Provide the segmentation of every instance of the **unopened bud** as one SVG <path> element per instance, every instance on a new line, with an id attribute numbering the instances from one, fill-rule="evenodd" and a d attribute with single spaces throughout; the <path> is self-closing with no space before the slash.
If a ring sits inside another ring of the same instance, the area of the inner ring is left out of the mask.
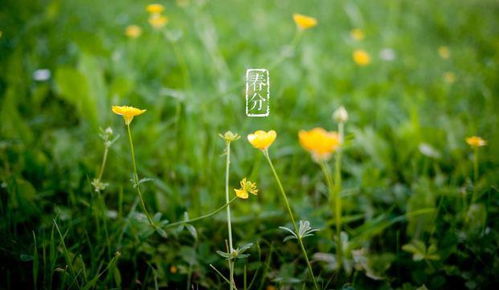
<path id="1" fill-rule="evenodd" d="M 346 109 L 342 106 L 340 106 L 333 114 L 333 119 L 338 122 L 340 123 L 344 123 L 348 121 L 348 113 Z"/>
<path id="2" fill-rule="evenodd" d="M 228 131 L 223 134 L 224 135 L 220 134 L 218 135 L 227 142 L 229 143 L 238 140 L 240 137 L 241 136 L 236 133 L 232 133 L 231 131 Z"/>

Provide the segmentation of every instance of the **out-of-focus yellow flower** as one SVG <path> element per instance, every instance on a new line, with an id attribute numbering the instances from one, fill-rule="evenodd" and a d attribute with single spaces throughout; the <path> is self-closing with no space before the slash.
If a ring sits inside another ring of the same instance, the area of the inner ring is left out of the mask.
<path id="1" fill-rule="evenodd" d="M 305 30 L 316 26 L 317 24 L 318 23 L 316 18 L 311 17 L 296 13 L 294 14 L 293 15 L 293 19 L 297 26 L 299 30 Z"/>
<path id="2" fill-rule="evenodd" d="M 138 26 L 136 25 L 130 25 L 126 27 L 125 34 L 126 36 L 131 38 L 135 38 L 139 37 L 142 33 L 142 29 Z"/>
<path id="3" fill-rule="evenodd" d="M 147 111 L 146 110 L 142 110 L 131 106 L 112 106 L 112 111 L 116 114 L 121 115 L 124 119 L 126 125 L 129 125 L 132 121 L 134 117 L 142 114 Z"/>
<path id="4" fill-rule="evenodd" d="M 472 147 L 475 148 L 481 147 L 486 145 L 487 144 L 485 140 L 480 137 L 476 136 L 474 136 L 466 138 L 466 143 Z"/>
<path id="5" fill-rule="evenodd" d="M 446 46 L 442 46 L 438 48 L 438 52 L 441 58 L 445 59 L 449 59 L 450 57 L 450 51 L 448 47 Z"/>
<path id="6" fill-rule="evenodd" d="M 242 199 L 246 199 L 249 197 L 249 193 L 254 194 L 252 195 L 257 195 L 258 191 L 256 184 L 256 183 L 250 181 L 245 178 L 243 178 L 240 182 L 241 189 L 234 189 L 236 196 Z"/>
<path id="7" fill-rule="evenodd" d="M 365 66 L 369 64 L 371 60 L 370 56 L 366 51 L 359 49 L 358 49 L 354 51 L 352 56 L 355 63 L 360 66 Z"/>
<path id="8" fill-rule="evenodd" d="M 148 20 L 151 26 L 156 29 L 159 29 L 165 26 L 168 22 L 168 18 L 165 16 L 158 14 L 152 14 L 149 18 L 149 20 Z"/>
<path id="9" fill-rule="evenodd" d="M 302 147 L 311 153 L 313 158 L 317 161 L 326 160 L 330 158 L 332 153 L 340 146 L 340 139 L 339 135 L 335 132 L 329 132 L 321 128 L 315 128 L 309 131 L 300 130 L 298 136 L 299 134 L 299 140 Z"/>
<path id="10" fill-rule="evenodd" d="M 351 30 L 350 34 L 353 39 L 357 41 L 359 41 L 363 40 L 365 36 L 363 30 L 357 28 L 352 30 Z"/>
<path id="11" fill-rule="evenodd" d="M 0 39 L 2 37 L 3 33 L 0 29 Z"/>
<path id="12" fill-rule="evenodd" d="M 159 14 L 163 12 L 165 8 L 164 7 L 163 5 L 155 3 L 156 4 L 150 4 L 146 6 L 146 11 L 152 14 Z"/>
<path id="13" fill-rule="evenodd" d="M 175 265 L 171 265 L 170 268 L 170 273 L 175 274 L 179 271 L 178 270 L 176 266 Z"/>
<path id="14" fill-rule="evenodd" d="M 277 288 L 276 287 L 272 285 L 268 285 L 266 288 L 266 290 L 277 290 Z"/>
<path id="15" fill-rule="evenodd" d="M 271 131 L 266 132 L 262 130 L 258 130 L 253 133 L 254 134 L 248 134 L 247 138 L 250 144 L 254 147 L 261 150 L 266 150 L 275 141 L 277 134 L 274 130 L 269 130 Z"/>
<path id="16" fill-rule="evenodd" d="M 456 79 L 456 77 L 454 73 L 450 72 L 445 72 L 447 73 L 444 73 L 443 77 L 445 81 L 446 82 L 450 84 L 454 83 Z"/>

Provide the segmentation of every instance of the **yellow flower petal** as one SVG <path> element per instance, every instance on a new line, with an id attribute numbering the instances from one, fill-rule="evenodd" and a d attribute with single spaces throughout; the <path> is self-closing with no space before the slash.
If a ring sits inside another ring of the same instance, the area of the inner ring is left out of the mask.
<path id="1" fill-rule="evenodd" d="M 254 147 L 261 150 L 266 150 L 275 141 L 277 134 L 274 130 L 269 130 L 271 131 L 266 132 L 262 130 L 258 130 L 253 133 L 254 134 L 249 134 L 247 137 L 250 144 Z"/>
<path id="2" fill-rule="evenodd" d="M 135 116 L 137 116 L 142 114 L 147 111 L 146 110 L 142 110 L 131 106 L 112 106 L 112 111 L 116 114 L 123 116 L 126 125 L 129 125 Z"/>
<path id="3" fill-rule="evenodd" d="M 467 137 L 466 140 L 467 144 L 471 146 L 472 147 L 476 148 L 481 147 L 486 145 L 487 143 L 485 140 L 480 137 L 477 136 Z"/>
<path id="4" fill-rule="evenodd" d="M 156 29 L 159 29 L 163 27 L 168 23 L 169 19 L 165 16 L 164 16 L 157 14 L 152 14 L 148 20 L 151 26 Z"/>
<path id="5" fill-rule="evenodd" d="M 361 29 L 355 28 L 357 29 L 353 29 L 350 33 L 351 37 L 355 40 L 360 41 L 364 39 L 364 33 Z"/>
<path id="6" fill-rule="evenodd" d="M 146 6 L 146 11 L 152 14 L 158 14 L 163 12 L 165 8 L 164 7 L 163 5 L 154 3 L 156 4 L 150 4 Z"/>
<path id="7" fill-rule="evenodd" d="M 301 130 L 298 135 L 300 143 L 303 148 L 311 153 L 314 159 L 318 161 L 323 160 L 329 159 L 332 153 L 337 150 L 340 145 L 340 140 L 339 135 L 335 132 L 329 132 L 321 128 L 315 128 L 309 131 Z"/>
<path id="8" fill-rule="evenodd" d="M 247 191 L 243 189 L 234 189 L 235 192 L 237 197 L 241 198 L 242 199 L 247 199 L 249 196 Z"/>
<path id="9" fill-rule="evenodd" d="M 131 38 L 135 38 L 139 37 L 142 33 L 142 29 L 139 26 L 135 25 L 129 25 L 126 29 L 125 31 L 125 35 Z"/>
<path id="10" fill-rule="evenodd" d="M 300 14 L 297 13 L 293 14 L 293 19 L 296 24 L 298 28 L 298 29 L 303 30 L 311 28 L 316 26 L 317 24 L 317 19 L 312 17 L 307 16 Z"/>
<path id="11" fill-rule="evenodd" d="M 369 55 L 366 51 L 359 49 L 354 51 L 352 56 L 355 63 L 360 66 L 365 66 L 369 64 L 371 60 L 370 56 Z"/>
<path id="12" fill-rule="evenodd" d="M 245 178 L 243 178 L 240 182 L 241 189 L 234 189 L 236 196 L 242 199 L 247 199 L 249 196 L 248 192 L 254 195 L 257 195 L 258 191 L 256 183 L 250 181 Z"/>

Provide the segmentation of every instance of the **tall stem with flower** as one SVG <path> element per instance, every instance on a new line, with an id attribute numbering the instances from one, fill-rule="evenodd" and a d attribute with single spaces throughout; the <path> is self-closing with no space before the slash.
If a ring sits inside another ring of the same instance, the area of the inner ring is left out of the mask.
<path id="1" fill-rule="evenodd" d="M 137 170 L 133 140 L 131 132 L 130 125 L 134 117 L 142 114 L 147 110 L 136 109 L 138 108 L 127 106 L 113 106 L 112 111 L 116 114 L 123 116 L 125 124 L 127 128 L 128 137 L 131 153 L 132 162 L 133 170 L 133 176 L 132 180 L 134 188 L 136 188 L 142 208 L 151 226 L 157 229 L 157 227 L 154 223 L 145 205 L 142 192 L 140 187 L 140 183 Z"/>
<path id="2" fill-rule="evenodd" d="M 220 134 L 219 136 L 224 139 L 226 147 L 225 148 L 226 161 L 225 180 L 225 189 L 226 203 L 229 204 L 230 200 L 229 191 L 229 183 L 230 161 L 230 148 L 231 142 L 238 140 L 241 137 L 237 134 L 235 134 L 228 130 L 224 135 Z M 227 219 L 228 237 L 229 241 L 228 248 L 228 252 L 230 253 L 234 252 L 232 235 L 231 216 L 231 210 L 228 204 L 226 208 Z M 228 263 L 230 275 L 230 289 L 236 289 L 234 278 L 234 263 L 232 259 L 228 259 Z"/>
<path id="3" fill-rule="evenodd" d="M 281 181 L 277 173 L 270 157 L 268 149 L 270 145 L 274 142 L 277 136 L 276 132 L 273 129 L 267 132 L 260 130 L 258 130 L 252 134 L 248 134 L 248 140 L 252 146 L 257 149 L 261 150 L 266 159 L 267 160 L 278 186 L 287 211 L 293 226 L 294 232 L 294 238 L 297 239 L 306 262 L 308 270 L 313 282 L 315 289 L 319 289 L 308 255 L 304 246 L 303 239 L 302 231 L 297 225 L 290 205 L 288 200 L 287 195 L 284 189 Z"/>
<path id="4" fill-rule="evenodd" d="M 477 136 L 467 137 L 466 140 L 467 144 L 473 149 L 473 195 L 471 201 L 471 203 L 475 202 L 475 201 L 477 197 L 477 187 L 479 171 L 478 168 L 479 163 L 478 156 L 479 148 L 484 146 L 488 144 L 487 143 L 486 141 L 480 137 Z"/>
<path id="5" fill-rule="evenodd" d="M 344 135 L 344 124 L 348 118 L 347 111 L 341 106 L 333 115 L 334 119 L 338 122 L 338 132 L 329 132 L 321 128 L 315 128 L 309 131 L 301 130 L 298 135 L 301 146 L 312 154 L 312 159 L 318 163 L 325 177 L 329 193 L 329 201 L 331 212 L 334 213 L 336 230 L 335 235 L 338 271 L 342 270 L 343 260 L 343 249 L 341 237 L 342 223 L 342 211 L 341 188 L 342 181 L 341 178 L 341 158 Z M 332 156 L 336 151 L 335 166 L 335 172 L 334 181 L 329 167 L 327 162 Z"/>

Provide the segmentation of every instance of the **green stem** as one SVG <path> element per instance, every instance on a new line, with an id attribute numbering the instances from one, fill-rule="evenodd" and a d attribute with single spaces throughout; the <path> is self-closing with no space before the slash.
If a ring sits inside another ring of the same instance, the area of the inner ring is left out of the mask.
<path id="1" fill-rule="evenodd" d="M 226 141 L 226 168 L 225 185 L 226 203 L 229 204 L 229 180 L 230 158 L 230 141 Z M 229 242 L 229 253 L 233 253 L 233 241 L 232 237 L 231 218 L 231 214 L 230 205 L 227 205 L 226 211 L 227 215 L 227 222 Z M 234 262 L 229 258 L 230 281 L 230 289 L 235 289 L 234 272 Z"/>
<path id="2" fill-rule="evenodd" d="M 474 148 L 473 159 L 473 169 L 474 173 L 473 190 L 472 199 L 471 204 L 473 204 L 475 202 L 477 193 L 478 173 L 478 148 L 476 147 Z"/>
<path id="3" fill-rule="evenodd" d="M 195 222 L 212 216 L 218 213 L 224 209 L 237 199 L 237 197 L 235 197 L 227 203 L 222 206 L 214 211 L 210 213 L 200 216 L 199 217 L 183 221 L 176 222 L 174 223 L 168 224 L 163 228 L 168 228 L 178 226 L 184 224 Z"/>
<path id="4" fill-rule="evenodd" d="M 103 154 L 103 158 L 102 160 L 100 169 L 99 174 L 97 180 L 100 182 L 102 178 L 105 166 L 106 166 L 107 159 L 109 148 L 109 146 L 105 145 L 105 149 Z"/>
<path id="5" fill-rule="evenodd" d="M 335 211 L 334 205 L 335 207 L 335 198 L 334 200 L 335 194 L 335 190 L 330 169 L 325 160 L 321 160 L 318 162 L 321 168 L 326 180 L 328 186 L 329 196 L 329 200 L 331 212 Z"/>
<path id="6" fill-rule="evenodd" d="M 318 285 L 315 278 L 308 256 L 303 243 L 302 238 L 299 234 L 299 230 L 294 218 L 288 199 L 279 177 L 275 169 L 271 160 L 267 149 L 262 151 L 268 162 L 275 178 L 279 188 L 286 207 L 292 223 L 300 245 L 300 247 L 305 258 L 309 272 L 312 278 L 315 289 L 319 289 Z"/>
<path id="7" fill-rule="evenodd" d="M 142 207 L 145 213 L 150 224 L 156 229 L 156 225 L 154 224 L 152 219 L 145 205 L 140 187 L 139 181 L 136 164 L 134 149 L 131 132 L 130 128 L 130 124 L 127 124 L 127 129 L 129 140 L 131 150 L 131 154 L 133 167 L 133 172 L 134 184 L 137 189 L 138 194 L 141 204 Z"/>
<path id="8" fill-rule="evenodd" d="M 340 139 L 340 145 L 336 153 L 335 174 L 335 201 L 336 231 L 336 243 L 337 251 L 338 267 L 338 271 L 342 269 L 343 263 L 343 246 L 341 240 L 341 220 L 342 212 L 341 189 L 341 159 L 343 148 L 344 138 L 343 127 L 344 125 L 342 121 L 338 125 L 338 132 Z"/>

